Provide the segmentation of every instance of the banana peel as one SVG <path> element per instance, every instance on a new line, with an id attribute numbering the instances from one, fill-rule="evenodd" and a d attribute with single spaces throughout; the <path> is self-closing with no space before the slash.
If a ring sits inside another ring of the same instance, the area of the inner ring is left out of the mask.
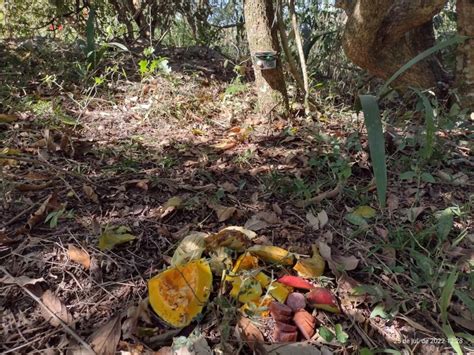
<path id="1" fill-rule="evenodd" d="M 293 254 L 286 250 L 282 248 L 274 246 L 260 245 L 254 245 L 247 249 L 247 251 L 261 259 L 263 261 L 275 264 L 286 266 L 293 266 L 295 262 L 295 258 Z"/>
<path id="2" fill-rule="evenodd" d="M 247 252 L 239 256 L 234 265 L 234 266 L 231 272 L 236 273 L 242 270 L 249 270 L 256 269 L 258 266 L 258 258 L 254 256 Z"/>

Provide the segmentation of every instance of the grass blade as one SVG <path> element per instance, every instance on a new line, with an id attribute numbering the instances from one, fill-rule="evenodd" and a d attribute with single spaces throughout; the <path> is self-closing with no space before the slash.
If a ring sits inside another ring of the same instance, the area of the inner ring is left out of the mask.
<path id="1" fill-rule="evenodd" d="M 434 110 L 429 99 L 424 93 L 414 87 L 413 89 L 420 98 L 421 98 L 424 110 L 425 118 L 425 136 L 424 145 L 421 154 L 424 159 L 428 159 L 432 157 L 434 147 L 435 129 L 435 122 L 434 124 L 435 117 Z"/>
<path id="2" fill-rule="evenodd" d="M 377 193 L 380 206 L 384 209 L 386 201 L 387 181 L 387 174 L 385 150 L 385 143 L 379 107 L 376 96 L 370 95 L 360 95 L 359 98 L 364 116 L 365 124 L 367 128 L 370 153 L 377 189 Z"/>
<path id="3" fill-rule="evenodd" d="M 434 46 L 424 51 L 413 58 L 404 65 L 388 79 L 384 85 L 379 92 L 379 97 L 384 96 L 390 84 L 403 74 L 414 65 L 421 61 L 425 59 L 436 52 L 455 44 L 459 44 L 465 41 L 469 37 L 465 36 L 456 35 L 446 40 L 440 42 Z"/>
<path id="4" fill-rule="evenodd" d="M 442 291 L 440 301 L 440 308 L 442 324 L 442 329 L 448 340 L 448 342 L 458 355 L 462 355 L 463 353 L 457 337 L 454 332 L 448 321 L 448 312 L 447 312 L 454 290 L 455 284 L 457 280 L 458 276 L 458 271 L 453 271 L 447 279 Z"/>
<path id="5" fill-rule="evenodd" d="M 454 333 L 454 332 L 449 323 L 447 323 L 442 326 L 443 331 L 447 338 L 448 342 L 455 351 L 457 355 L 462 355 L 464 354 L 462 350 L 458 339 Z"/>
<path id="6" fill-rule="evenodd" d="M 458 272 L 454 271 L 449 275 L 447 279 L 442 291 L 440 301 L 440 305 L 441 319 L 443 323 L 447 323 L 448 317 L 447 309 L 448 309 L 450 301 L 451 301 L 452 295 L 454 291 L 454 287 L 458 277 Z"/>

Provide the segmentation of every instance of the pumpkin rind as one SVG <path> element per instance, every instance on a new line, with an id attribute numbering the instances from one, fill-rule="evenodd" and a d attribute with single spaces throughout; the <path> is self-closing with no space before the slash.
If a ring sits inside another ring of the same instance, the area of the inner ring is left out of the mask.
<path id="1" fill-rule="evenodd" d="M 200 259 L 168 269 L 157 275 L 148 281 L 149 297 L 149 301 L 153 309 L 160 318 L 166 323 L 173 327 L 180 328 L 189 325 L 196 316 L 201 313 L 204 306 L 207 302 L 211 291 L 212 283 L 212 275 L 210 267 L 207 261 Z"/>

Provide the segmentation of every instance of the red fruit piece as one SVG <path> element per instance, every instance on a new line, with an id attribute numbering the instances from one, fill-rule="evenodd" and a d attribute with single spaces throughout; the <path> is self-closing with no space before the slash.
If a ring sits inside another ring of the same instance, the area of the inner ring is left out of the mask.
<path id="1" fill-rule="evenodd" d="M 273 341 L 278 343 L 282 342 L 286 343 L 287 342 L 296 342 L 297 338 L 297 334 L 298 334 L 296 330 L 292 332 L 283 332 L 275 328 L 272 334 Z"/>
<path id="2" fill-rule="evenodd" d="M 288 306 L 295 312 L 300 309 L 304 309 L 306 306 L 306 300 L 303 294 L 295 292 L 289 294 L 286 301 L 286 305 Z"/>
<path id="3" fill-rule="evenodd" d="M 305 310 L 301 309 L 294 314 L 293 320 L 296 325 L 306 340 L 307 340 L 311 339 L 315 332 L 316 320 L 312 315 Z"/>
<path id="4" fill-rule="evenodd" d="M 309 282 L 300 277 L 296 276 L 286 275 L 281 277 L 277 280 L 277 281 L 285 285 L 296 288 L 310 290 L 314 288 L 314 286 Z"/>
<path id="5" fill-rule="evenodd" d="M 281 303 L 274 301 L 272 302 L 271 302 L 269 306 L 269 310 L 271 315 L 275 321 L 279 321 L 284 323 L 288 323 L 291 319 L 292 312 L 291 308 Z"/>
<path id="6" fill-rule="evenodd" d="M 311 290 L 306 296 L 306 300 L 308 304 L 315 308 L 322 309 L 334 313 L 340 313 L 336 298 L 328 289 L 319 287 Z"/>
<path id="7" fill-rule="evenodd" d="M 297 331 L 297 327 L 296 326 L 280 322 L 277 321 L 275 324 L 275 329 L 281 332 L 295 332 Z"/>

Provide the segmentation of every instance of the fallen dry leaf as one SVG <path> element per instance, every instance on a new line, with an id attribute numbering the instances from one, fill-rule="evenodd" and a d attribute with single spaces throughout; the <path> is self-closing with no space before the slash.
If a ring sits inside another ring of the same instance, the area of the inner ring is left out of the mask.
<path id="1" fill-rule="evenodd" d="M 229 193 L 233 193 L 239 190 L 238 189 L 234 184 L 233 184 L 229 182 L 225 182 L 219 185 L 225 191 Z"/>
<path id="2" fill-rule="evenodd" d="M 277 215 L 276 212 L 270 211 L 263 211 L 259 212 L 255 215 L 257 218 L 262 220 L 270 224 L 279 224 L 280 222 L 280 220 Z"/>
<path id="3" fill-rule="evenodd" d="M 205 238 L 208 236 L 206 233 L 198 232 L 194 232 L 185 237 L 180 243 L 176 249 L 174 253 L 171 261 L 171 265 L 174 266 L 184 264 L 190 261 L 199 259 L 206 248 Z"/>
<path id="4" fill-rule="evenodd" d="M 169 199 L 159 208 L 157 218 L 162 219 L 170 214 L 178 208 L 182 206 L 183 202 L 182 198 L 178 196 L 174 196 Z"/>
<path id="5" fill-rule="evenodd" d="M 47 290 L 42 294 L 41 299 L 44 305 L 45 306 L 41 305 L 42 314 L 45 320 L 47 320 L 52 326 L 56 327 L 61 325 L 60 319 L 69 326 L 75 321 L 62 301 L 55 295 L 49 290 Z M 46 307 L 53 313 L 58 317 L 52 316 L 45 308 Z"/>
<path id="6" fill-rule="evenodd" d="M 15 240 L 8 237 L 6 233 L 0 232 L 0 246 L 4 246 L 16 243 L 16 241 Z"/>
<path id="7" fill-rule="evenodd" d="M 241 337 L 249 346 L 255 353 L 261 348 L 264 343 L 264 339 L 263 335 L 257 325 L 256 325 L 249 319 L 242 316 L 237 324 L 238 331 Z"/>
<path id="8" fill-rule="evenodd" d="M 347 271 L 354 270 L 358 265 L 359 261 L 360 260 L 353 256 L 346 257 L 346 256 L 333 255 L 330 247 L 326 243 L 322 242 L 318 242 L 318 247 L 320 254 L 328 263 L 329 267 L 333 273 L 337 276 L 341 274 L 341 269 Z"/>
<path id="9" fill-rule="evenodd" d="M 237 210 L 235 207 L 229 207 L 223 206 L 219 204 L 209 204 L 209 207 L 213 209 L 216 213 L 219 222 L 223 222 L 231 218 Z"/>
<path id="10" fill-rule="evenodd" d="M 51 181 L 47 183 L 39 184 L 19 184 L 15 186 L 16 189 L 23 192 L 34 191 L 39 191 L 44 189 L 52 185 Z"/>
<path id="11" fill-rule="evenodd" d="M 28 180 L 50 180 L 51 178 L 51 177 L 45 174 L 34 171 L 29 171 L 28 173 L 21 177 Z"/>
<path id="12" fill-rule="evenodd" d="M 306 214 L 306 218 L 309 223 L 313 228 L 314 229 L 319 229 L 319 221 L 317 217 L 310 211 L 309 210 Z"/>
<path id="13" fill-rule="evenodd" d="M 471 331 L 472 332 L 474 332 L 474 320 L 456 316 L 449 314 L 449 318 L 453 320 L 454 322 L 462 327 Z"/>
<path id="14" fill-rule="evenodd" d="M 68 255 L 71 260 L 83 265 L 86 270 L 90 268 L 91 261 L 89 253 L 81 248 L 75 246 L 69 243 L 68 248 Z"/>
<path id="15" fill-rule="evenodd" d="M 354 256 L 341 256 L 335 255 L 334 257 L 333 255 L 333 260 L 337 263 L 343 266 L 345 271 L 350 271 L 356 269 L 359 263 L 359 259 L 358 259 Z"/>
<path id="16" fill-rule="evenodd" d="M 254 215 L 246 222 L 244 226 L 245 228 L 253 231 L 257 231 L 268 227 L 270 225 L 265 221 L 261 220 L 256 216 Z"/>
<path id="17" fill-rule="evenodd" d="M 93 202 L 98 204 L 99 202 L 98 196 L 92 187 L 88 185 L 84 184 L 83 186 L 83 190 L 88 199 L 92 201 Z"/>
<path id="18" fill-rule="evenodd" d="M 438 171 L 436 174 L 440 179 L 446 182 L 451 183 L 456 186 L 459 186 L 467 184 L 469 182 L 469 178 L 465 173 L 461 172 L 458 173 L 453 175 L 447 172 L 443 171 Z"/>
<path id="19" fill-rule="evenodd" d="M 111 250 L 114 246 L 128 242 L 137 238 L 135 236 L 127 232 L 131 231 L 129 227 L 123 226 L 116 227 L 112 226 L 113 227 L 106 227 L 102 233 L 99 238 L 99 242 L 98 246 L 100 250 L 104 251 L 105 250 Z"/>
<path id="20" fill-rule="evenodd" d="M 61 204 L 57 201 L 57 197 L 56 193 L 52 193 L 54 194 L 49 195 L 46 199 L 41 205 L 30 217 L 27 222 L 27 227 L 31 230 L 34 226 L 43 221 L 46 216 L 46 214 L 52 211 L 57 210 L 61 208 Z"/>
<path id="21" fill-rule="evenodd" d="M 384 227 L 375 226 L 375 230 L 380 237 L 385 241 L 388 242 L 388 237 L 389 233 L 387 229 Z"/>
<path id="22" fill-rule="evenodd" d="M 417 219 L 422 213 L 426 208 L 426 207 L 421 206 L 419 207 L 410 208 L 403 210 L 405 211 L 406 219 L 410 222 L 412 223 L 416 221 Z"/>
<path id="23" fill-rule="evenodd" d="M 149 181 L 145 179 L 146 180 L 141 180 L 137 181 L 136 186 L 137 187 L 145 191 L 148 191 L 149 187 L 148 186 Z"/>
<path id="24" fill-rule="evenodd" d="M 97 354 L 106 355 L 112 355 L 116 354 L 116 350 L 120 339 L 121 333 L 121 316 L 116 316 L 95 331 L 90 337 L 89 341 L 91 346 Z"/>
<path id="25" fill-rule="evenodd" d="M 272 209 L 278 216 L 282 215 L 282 210 L 280 206 L 276 203 L 273 203 L 272 205 Z"/>
<path id="26" fill-rule="evenodd" d="M 395 194 L 390 194 L 387 198 L 387 206 L 390 213 L 392 213 L 398 209 L 399 205 L 399 200 L 398 196 L 394 195 Z"/>
<path id="27" fill-rule="evenodd" d="M 299 276 L 309 278 L 315 278 L 319 277 L 324 273 L 325 265 L 325 261 L 320 254 L 317 245 L 312 245 L 313 254 L 311 258 L 300 258 L 292 269 L 296 270 Z"/>
<path id="28" fill-rule="evenodd" d="M 311 211 L 307 212 L 306 217 L 309 223 L 313 228 L 313 229 L 318 230 L 324 227 L 328 222 L 328 216 L 325 210 L 320 211 L 316 217 Z"/>
<path id="29" fill-rule="evenodd" d="M 317 214 L 319 215 L 317 216 L 320 223 L 320 228 L 323 228 L 328 222 L 329 221 L 327 213 L 325 210 L 323 210 Z"/>
<path id="30" fill-rule="evenodd" d="M 228 150 L 234 148 L 237 144 L 237 142 L 233 140 L 222 140 L 222 141 L 216 144 L 212 145 L 213 148 L 221 150 Z"/>
<path id="31" fill-rule="evenodd" d="M 18 116 L 17 116 L 14 114 L 10 114 L 0 113 L 0 123 L 10 123 L 14 122 L 18 120 Z"/>

